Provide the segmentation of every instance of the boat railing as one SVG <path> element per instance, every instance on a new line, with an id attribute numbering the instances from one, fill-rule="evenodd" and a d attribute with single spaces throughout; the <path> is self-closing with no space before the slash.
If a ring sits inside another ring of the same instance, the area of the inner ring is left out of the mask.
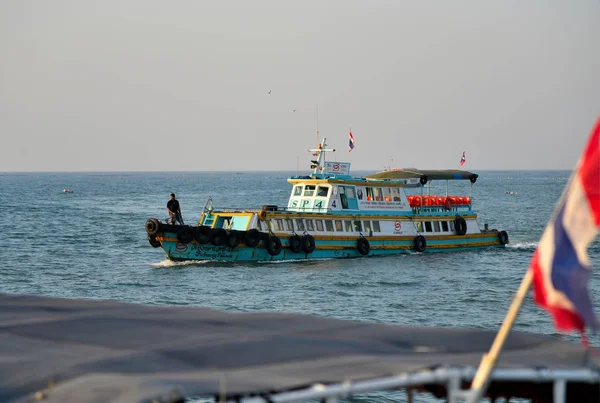
<path id="1" fill-rule="evenodd" d="M 317 384 L 301 389 L 290 391 L 274 392 L 260 396 L 243 398 L 239 400 L 243 403 L 261 403 L 270 402 L 285 403 L 315 401 L 339 402 L 343 399 L 367 393 L 404 389 L 407 394 L 406 401 L 411 402 L 415 400 L 415 392 L 431 390 L 443 391 L 448 402 L 468 401 L 471 391 L 461 389 L 464 383 L 470 383 L 475 375 L 476 369 L 471 367 L 459 368 L 447 368 L 441 367 L 433 370 L 423 370 L 386 377 L 345 382 L 334 384 Z M 518 387 L 519 383 L 534 397 L 547 396 L 546 390 L 538 387 L 542 384 L 547 383 L 552 385 L 552 401 L 556 403 L 563 403 L 567 401 L 567 388 L 572 385 L 583 384 L 600 385 L 600 374 L 597 370 L 584 368 L 576 369 L 517 368 L 513 369 L 493 369 L 490 378 L 499 392 L 508 387 L 519 397 L 521 391 Z M 532 387 L 538 386 L 537 390 Z"/>
<path id="2" fill-rule="evenodd" d="M 444 206 L 440 206 L 436 205 L 434 206 L 428 206 L 412 207 L 413 213 L 417 214 L 430 213 L 438 213 L 455 212 L 459 212 L 472 211 L 471 205 L 453 205 L 449 210 Z"/>
<path id="3" fill-rule="evenodd" d="M 220 214 L 225 213 L 256 213 L 261 211 L 261 209 L 259 208 L 241 208 L 230 207 L 226 208 L 219 208 L 211 211 L 211 213 L 216 213 Z"/>
<path id="4" fill-rule="evenodd" d="M 328 208 L 308 208 L 288 207 L 282 207 L 277 210 L 279 212 L 304 213 L 321 213 L 330 214 L 332 213 L 332 209 Z"/>
<path id="5" fill-rule="evenodd" d="M 320 213 L 331 214 L 333 209 L 327 208 L 309 208 L 287 207 L 274 206 L 268 209 L 262 208 L 236 208 L 232 207 L 226 208 L 220 208 L 210 212 L 213 213 L 221 214 L 226 213 L 259 213 L 262 211 L 266 211 L 270 213 Z"/>

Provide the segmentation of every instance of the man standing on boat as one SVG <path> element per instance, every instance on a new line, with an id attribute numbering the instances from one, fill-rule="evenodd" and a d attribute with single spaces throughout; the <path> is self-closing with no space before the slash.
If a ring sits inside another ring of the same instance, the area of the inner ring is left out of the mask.
<path id="1" fill-rule="evenodd" d="M 179 203 L 175 198 L 175 194 L 171 192 L 170 197 L 170 199 L 167 204 L 167 209 L 169 213 L 171 224 L 174 225 L 176 220 L 179 224 L 184 225 L 183 220 L 181 214 Z"/>

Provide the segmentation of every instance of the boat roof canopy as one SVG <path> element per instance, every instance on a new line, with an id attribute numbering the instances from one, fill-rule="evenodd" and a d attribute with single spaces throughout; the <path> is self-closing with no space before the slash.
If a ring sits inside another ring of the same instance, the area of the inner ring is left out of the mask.
<path id="1" fill-rule="evenodd" d="M 426 177 L 429 180 L 470 180 L 474 183 L 478 176 L 477 174 L 468 171 L 460 170 L 428 170 L 406 169 L 396 169 L 394 170 L 388 170 L 375 173 L 366 176 L 366 179 L 371 180 L 401 180 Z"/>

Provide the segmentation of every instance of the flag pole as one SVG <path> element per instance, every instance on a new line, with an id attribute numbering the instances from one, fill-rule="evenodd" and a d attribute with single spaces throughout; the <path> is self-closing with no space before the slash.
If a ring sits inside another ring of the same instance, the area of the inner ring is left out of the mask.
<path id="1" fill-rule="evenodd" d="M 489 377 L 496 364 L 499 355 L 517 316 L 533 280 L 533 272 L 529 267 L 526 274 L 525 274 L 502 324 L 488 353 L 483 355 L 480 363 L 471 385 L 471 391 L 467 401 L 470 403 L 474 403 L 478 402 L 486 391 L 490 381 Z"/>

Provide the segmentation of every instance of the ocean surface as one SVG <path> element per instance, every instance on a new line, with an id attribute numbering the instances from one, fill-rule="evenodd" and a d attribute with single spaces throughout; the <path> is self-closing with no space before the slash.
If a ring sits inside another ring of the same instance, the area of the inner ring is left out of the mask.
<path id="1" fill-rule="evenodd" d="M 236 207 L 259 208 L 264 204 L 285 205 L 291 189 L 286 179 L 296 172 L 79 173 L 0 173 L 0 292 L 74 298 L 110 299 L 145 304 L 172 305 L 193 305 L 229 311 L 279 311 L 411 326 L 438 326 L 498 330 L 544 228 L 570 175 L 570 171 L 483 171 L 473 189 L 473 205 L 479 216 L 479 223 L 508 231 L 510 242 L 507 248 L 437 254 L 416 254 L 377 258 L 274 263 L 174 263 L 166 260 L 162 249 L 154 249 L 148 243 L 144 225 L 149 217 L 165 218 L 168 195 L 176 192 L 186 224 L 196 224 L 208 197 L 212 197 L 215 208 Z M 532 302 L 531 292 L 515 324 L 516 330 L 556 336 L 578 344 L 578 335 L 560 335 L 555 332 L 551 317 Z M 594 272 L 590 287 L 596 311 L 600 311 L 600 245 L 597 240 L 589 251 Z M 451 194 L 469 194 L 468 181 L 462 181 L 449 190 Z M 600 347 L 600 335 L 590 335 L 590 343 Z M 378 396 L 384 401 L 394 394 Z M 71 189 L 74 193 L 62 193 L 63 188 Z"/>

